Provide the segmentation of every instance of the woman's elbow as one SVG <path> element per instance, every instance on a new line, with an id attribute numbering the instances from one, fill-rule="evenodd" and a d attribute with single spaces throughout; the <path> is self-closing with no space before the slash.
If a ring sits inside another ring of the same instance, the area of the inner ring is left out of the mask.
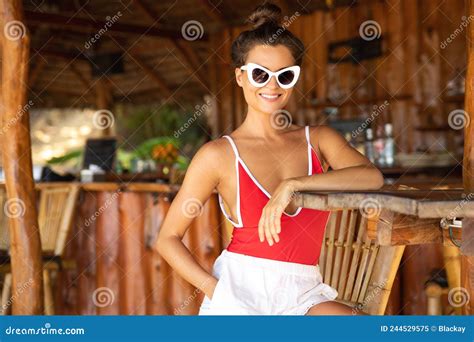
<path id="1" fill-rule="evenodd" d="M 384 178 L 382 173 L 379 169 L 374 166 L 372 169 L 372 172 L 371 179 L 373 183 L 373 189 L 371 190 L 377 190 L 381 188 L 384 184 Z"/>
<path id="2" fill-rule="evenodd" d="M 166 247 L 167 243 L 167 239 L 162 235 L 164 234 L 158 234 L 158 236 L 155 245 L 155 249 L 162 257 L 165 252 Z"/>

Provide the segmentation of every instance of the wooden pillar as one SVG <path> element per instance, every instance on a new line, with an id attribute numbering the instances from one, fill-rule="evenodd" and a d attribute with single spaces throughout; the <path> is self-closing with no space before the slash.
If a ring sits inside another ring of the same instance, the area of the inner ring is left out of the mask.
<path id="1" fill-rule="evenodd" d="M 468 56 L 467 71 L 465 87 L 465 112 L 467 113 L 466 124 L 464 131 L 464 147 L 463 170 L 463 182 L 465 193 L 474 193 L 474 93 L 474 26 L 471 21 L 468 26 L 467 37 L 467 52 Z M 461 250 L 462 254 L 461 286 L 466 289 L 470 296 L 470 300 L 467 304 L 463 306 L 463 312 L 466 316 L 474 314 L 474 217 L 469 219 L 465 219 L 463 223 L 462 246 Z M 474 14 L 474 0 L 466 0 L 467 18 Z"/>
<path id="2" fill-rule="evenodd" d="M 11 246 L 11 258 L 13 281 L 12 295 L 13 301 L 12 313 L 18 315 L 34 315 L 43 314 L 43 292 L 41 246 L 37 215 L 34 183 L 32 173 L 31 145 L 30 136 L 28 107 L 26 106 L 28 61 L 29 57 L 29 36 L 24 24 L 21 0 L 5 0 L 1 2 L 2 40 L 3 47 L 2 56 L 2 94 L 4 105 L 4 110 L 2 114 L 3 133 L 3 165 L 6 183 L 8 201 L 4 211 L 9 218 L 9 226 Z"/>
<path id="3" fill-rule="evenodd" d="M 106 78 L 103 76 L 97 80 L 95 84 L 96 86 L 96 106 L 98 111 L 103 111 L 103 115 L 110 115 L 108 111 L 110 112 L 113 117 L 113 112 L 110 111 L 112 107 L 113 103 L 112 92 L 111 94 L 110 84 Z M 103 126 L 102 133 L 103 136 L 109 136 L 113 134 L 113 124 L 107 124 Z M 107 123 L 113 123 L 115 118 L 111 117 L 113 118 L 108 118 Z"/>

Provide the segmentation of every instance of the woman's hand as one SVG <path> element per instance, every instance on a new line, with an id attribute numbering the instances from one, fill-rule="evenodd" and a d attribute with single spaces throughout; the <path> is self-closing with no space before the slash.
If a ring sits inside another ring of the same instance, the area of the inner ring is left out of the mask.
<path id="1" fill-rule="evenodd" d="M 278 235 L 281 231 L 281 217 L 284 211 L 293 198 L 296 188 L 295 183 L 291 180 L 284 180 L 277 188 L 269 201 L 263 209 L 262 212 L 258 227 L 258 231 L 260 240 L 262 243 L 266 239 L 269 245 L 271 246 L 275 243 L 279 243 L 279 237 Z"/>
<path id="2" fill-rule="evenodd" d="M 213 278 L 208 282 L 207 283 L 203 290 L 204 294 L 210 299 L 212 300 L 213 295 L 216 287 L 217 285 L 218 279 L 214 278 L 216 277 L 211 277 Z"/>

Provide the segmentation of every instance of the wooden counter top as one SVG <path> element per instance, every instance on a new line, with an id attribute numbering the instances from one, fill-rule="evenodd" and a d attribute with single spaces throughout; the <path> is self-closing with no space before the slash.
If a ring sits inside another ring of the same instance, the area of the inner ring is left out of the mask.
<path id="1" fill-rule="evenodd" d="M 175 185 L 155 183 L 137 182 L 124 183 L 110 182 L 93 182 L 89 183 L 73 182 L 40 182 L 35 184 L 35 188 L 39 190 L 46 188 L 59 187 L 69 185 L 77 186 L 84 190 L 89 191 L 106 191 L 111 192 L 120 190 L 120 191 L 143 192 L 155 192 L 176 193 L 179 189 L 181 185 Z M 5 186 L 5 184 L 1 182 L 0 186 Z"/>
<path id="2" fill-rule="evenodd" d="M 297 193 L 294 201 L 297 206 L 322 210 L 349 209 L 356 209 L 362 206 L 368 201 L 372 201 L 375 206 L 393 211 L 402 214 L 415 216 L 421 218 L 441 218 L 454 215 L 458 217 L 474 217 L 474 194 L 465 194 L 462 189 L 451 189 L 447 190 L 387 190 L 365 191 L 349 191 L 345 192 L 333 191 L 307 191 Z"/>

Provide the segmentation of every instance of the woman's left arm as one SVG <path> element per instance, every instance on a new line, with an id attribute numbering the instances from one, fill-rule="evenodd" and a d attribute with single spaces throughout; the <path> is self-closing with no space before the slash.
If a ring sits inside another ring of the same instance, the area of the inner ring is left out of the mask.
<path id="1" fill-rule="evenodd" d="M 367 158 L 355 149 L 335 130 L 327 126 L 313 127 L 310 135 L 314 135 L 318 148 L 324 160 L 328 163 L 332 170 L 328 172 L 320 174 L 285 180 L 292 186 L 294 191 L 311 190 L 372 190 L 381 188 L 384 182 L 382 174 Z"/>
<path id="2" fill-rule="evenodd" d="M 312 127 L 309 134 L 315 137 L 311 139 L 316 141 L 320 152 L 325 161 L 328 163 L 332 170 L 324 173 L 294 178 L 286 179 L 280 184 L 263 210 L 258 229 L 261 243 L 266 239 L 270 245 L 279 241 L 278 235 L 281 231 L 280 223 L 283 212 L 291 201 L 296 191 L 313 190 L 372 190 L 381 188 L 384 183 L 382 173 L 363 155 L 355 149 L 335 130 L 326 126 Z"/>

